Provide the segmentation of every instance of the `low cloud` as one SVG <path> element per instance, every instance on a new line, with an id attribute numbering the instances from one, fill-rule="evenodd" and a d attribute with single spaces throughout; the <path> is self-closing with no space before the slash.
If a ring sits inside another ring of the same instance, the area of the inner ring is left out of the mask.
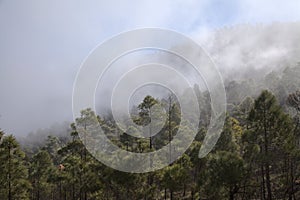
<path id="1" fill-rule="evenodd" d="M 9 133 L 23 135 L 35 129 L 47 127 L 54 123 L 72 119 L 71 98 L 73 83 L 81 63 L 91 50 L 97 45 L 113 35 L 123 31 L 144 27 L 161 27 L 175 30 L 190 36 L 202 44 L 210 54 L 225 77 L 232 78 L 237 74 L 248 76 L 247 69 L 261 69 L 268 71 L 282 66 L 291 65 L 299 60 L 299 26 L 300 15 L 298 11 L 300 1 L 260 1 L 256 0 L 232 1 L 207 0 L 203 1 L 192 0 L 184 1 L 175 0 L 159 1 L 93 1 L 86 2 L 76 1 L 36 1 L 32 0 L 24 1 L 7 0 L 0 2 L 0 25 L 1 29 L 0 38 L 0 127 Z"/>

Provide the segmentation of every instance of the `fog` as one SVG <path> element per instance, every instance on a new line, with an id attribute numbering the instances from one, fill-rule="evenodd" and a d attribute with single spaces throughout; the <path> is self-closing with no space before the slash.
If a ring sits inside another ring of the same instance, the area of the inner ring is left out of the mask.
<path id="1" fill-rule="evenodd" d="M 148 27 L 158 27 L 170 29 L 186 34 L 195 40 L 209 53 L 219 69 L 224 79 L 239 79 L 251 76 L 251 71 L 262 70 L 263 74 L 275 69 L 294 64 L 300 61 L 300 26 L 299 1 L 291 1 L 287 2 L 279 1 L 243 1 L 243 3 L 233 1 L 223 4 L 218 1 L 170 1 L 91 1 L 87 3 L 76 1 L 21 1 L 8 0 L 0 2 L 0 100 L 0 128 L 6 132 L 18 135 L 24 135 L 41 128 L 47 128 L 53 124 L 72 120 L 72 89 L 76 74 L 82 62 L 93 48 L 110 37 L 120 32 L 137 28 Z"/>
<path id="2" fill-rule="evenodd" d="M 277 70 L 283 67 L 291 66 L 300 61 L 300 22 L 291 22 L 289 23 L 254 24 L 244 24 L 228 27 L 224 27 L 215 31 L 207 38 L 202 42 L 216 63 L 224 77 L 230 79 L 239 77 L 240 78 L 251 78 L 251 71 L 255 70 L 259 70 L 266 73 L 273 70 Z"/>

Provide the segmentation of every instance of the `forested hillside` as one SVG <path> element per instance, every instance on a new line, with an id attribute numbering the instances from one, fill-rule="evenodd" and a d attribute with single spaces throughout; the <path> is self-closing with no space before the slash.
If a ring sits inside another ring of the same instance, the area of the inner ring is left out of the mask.
<path id="1" fill-rule="evenodd" d="M 48 136 L 43 142 L 35 143 L 30 141 L 34 134 L 20 145 L 14 136 L 1 130 L 0 157 L 0 199 L 17 200 L 57 200 L 68 199 L 72 200 L 115 199 L 119 200 L 132 199 L 226 199 L 233 200 L 264 199 L 268 200 L 277 199 L 286 199 L 293 200 L 300 199 L 300 78 L 300 64 L 269 73 L 261 80 L 246 79 L 226 81 L 227 105 L 228 111 L 222 134 L 212 152 L 204 158 L 198 158 L 198 154 L 209 123 L 211 109 L 208 91 L 200 91 L 196 85 L 193 89 L 197 95 L 201 112 L 198 133 L 192 145 L 180 159 L 168 166 L 158 171 L 142 174 L 126 173 L 109 168 L 98 161 L 88 152 L 80 139 L 75 123 L 70 124 L 68 136 L 58 137 L 59 133 L 54 133 Z M 156 104 L 160 104 L 167 112 L 167 120 L 159 133 L 149 139 L 143 139 L 135 138 L 118 129 L 113 119 L 109 117 L 96 117 L 108 137 L 118 146 L 131 152 L 147 152 L 159 149 L 170 142 L 178 129 L 180 121 L 180 106 L 175 96 L 170 96 L 160 99 L 147 95 L 144 100 L 132 110 L 133 121 L 142 126 L 149 123 L 149 112 L 151 107 Z M 90 109 L 82 111 L 82 116 L 78 121 L 97 115 Z M 138 131 L 130 127 L 128 131 Z"/>

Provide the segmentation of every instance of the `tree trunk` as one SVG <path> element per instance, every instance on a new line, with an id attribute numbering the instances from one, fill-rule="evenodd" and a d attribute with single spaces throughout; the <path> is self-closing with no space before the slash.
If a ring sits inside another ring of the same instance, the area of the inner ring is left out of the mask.
<path id="1" fill-rule="evenodd" d="M 229 200 L 234 200 L 234 194 L 231 190 L 229 193 Z"/>
<path id="2" fill-rule="evenodd" d="M 261 169 L 261 176 L 262 180 L 261 187 L 261 198 L 264 200 L 266 199 L 265 184 L 264 169 L 262 164 Z"/>
<path id="3" fill-rule="evenodd" d="M 267 127 L 268 127 L 267 123 L 266 112 L 266 107 L 265 105 L 264 114 L 264 152 L 266 161 L 265 162 L 265 170 L 266 180 L 267 194 L 267 198 L 268 200 L 272 200 L 271 184 L 270 179 L 270 175 L 269 158 L 269 143 L 268 132 Z"/>
<path id="4" fill-rule="evenodd" d="M 9 152 L 8 161 L 9 165 L 8 166 L 8 200 L 12 200 L 11 187 L 11 153 L 10 144 L 8 147 L 8 154 Z"/>
<path id="5" fill-rule="evenodd" d="M 38 179 L 37 184 L 37 199 L 39 200 L 40 198 L 40 188 L 39 190 L 40 186 L 39 183 L 40 185 L 40 181 Z"/>
<path id="6" fill-rule="evenodd" d="M 191 195 L 191 200 L 194 200 L 194 190 L 192 188 Z"/>
<path id="7" fill-rule="evenodd" d="M 267 200 L 272 200 L 272 195 L 271 186 L 270 175 L 269 162 L 266 162 L 266 167 L 265 165 L 266 171 L 266 182 L 268 197 L 267 195 Z"/>

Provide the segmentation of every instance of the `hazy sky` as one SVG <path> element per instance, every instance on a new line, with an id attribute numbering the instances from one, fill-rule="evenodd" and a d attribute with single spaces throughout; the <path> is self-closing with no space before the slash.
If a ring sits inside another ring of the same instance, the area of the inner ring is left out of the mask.
<path id="1" fill-rule="evenodd" d="M 150 0 L 146 1 L 138 0 L 101 1 L 51 0 L 0 0 L 0 128 L 9 133 L 20 135 L 39 128 L 47 127 L 54 123 L 72 119 L 71 98 L 73 82 L 82 61 L 95 46 L 117 33 L 136 28 L 149 27 L 158 27 L 172 29 L 183 33 L 195 38 L 198 38 L 214 30 L 239 24 L 255 24 L 259 23 L 268 24 L 275 22 L 300 22 L 300 0 L 294 0 L 215 0 Z"/>

